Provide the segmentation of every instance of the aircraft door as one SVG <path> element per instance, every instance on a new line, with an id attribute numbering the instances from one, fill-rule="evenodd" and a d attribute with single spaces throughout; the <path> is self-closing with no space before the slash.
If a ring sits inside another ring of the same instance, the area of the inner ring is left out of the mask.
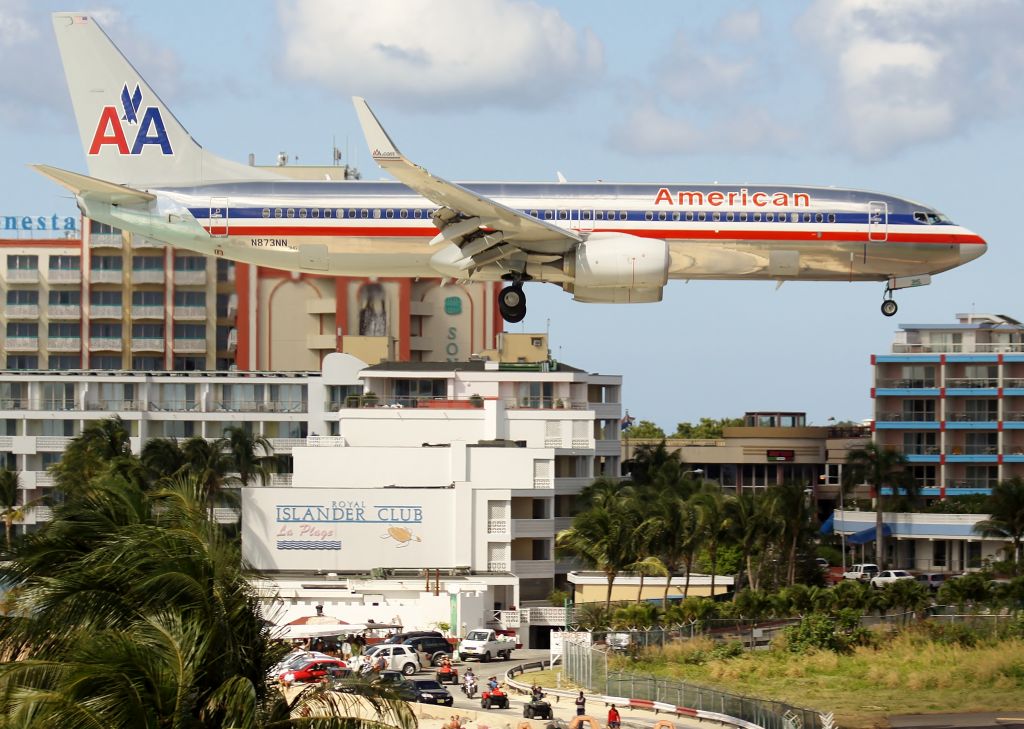
<path id="1" fill-rule="evenodd" d="M 227 237 L 229 233 L 229 200 L 225 197 L 212 197 L 210 200 L 209 219 L 210 233 L 212 237 Z"/>
<path id="2" fill-rule="evenodd" d="M 888 216 L 887 203 L 882 201 L 870 201 L 868 204 L 868 242 L 881 242 L 887 240 L 887 228 Z"/>
<path id="3" fill-rule="evenodd" d="M 585 232 L 593 231 L 594 227 L 594 213 L 593 209 L 581 209 L 573 211 L 569 226 L 573 229 Z"/>

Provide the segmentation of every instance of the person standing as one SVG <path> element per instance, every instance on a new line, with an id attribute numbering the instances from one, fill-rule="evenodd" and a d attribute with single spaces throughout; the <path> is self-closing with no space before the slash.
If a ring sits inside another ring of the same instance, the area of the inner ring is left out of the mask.
<path id="1" fill-rule="evenodd" d="M 609 708 L 607 724 L 608 729 L 619 729 L 621 725 L 620 715 L 614 704 Z"/>
<path id="2" fill-rule="evenodd" d="M 577 716 L 581 716 L 585 714 L 585 706 L 586 700 L 584 696 L 584 692 L 580 691 L 578 696 L 575 701 L 576 711 Z"/>

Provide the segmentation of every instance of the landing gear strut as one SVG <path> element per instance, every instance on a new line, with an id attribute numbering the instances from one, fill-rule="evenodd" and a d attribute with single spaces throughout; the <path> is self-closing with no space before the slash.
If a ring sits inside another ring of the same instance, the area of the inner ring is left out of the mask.
<path id="1" fill-rule="evenodd" d="M 881 311 L 884 316 L 891 317 L 897 313 L 898 309 L 898 305 L 893 299 L 893 290 L 890 288 L 886 288 L 885 297 L 881 305 Z"/>
<path id="2" fill-rule="evenodd" d="M 512 283 L 502 289 L 498 296 L 498 305 L 500 314 L 506 322 L 517 323 L 525 319 L 527 308 L 525 294 L 522 287 L 522 281 L 513 279 Z"/>

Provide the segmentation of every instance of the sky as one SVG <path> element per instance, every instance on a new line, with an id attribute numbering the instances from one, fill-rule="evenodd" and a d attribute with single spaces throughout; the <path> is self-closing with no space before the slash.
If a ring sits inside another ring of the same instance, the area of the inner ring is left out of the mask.
<path id="1" fill-rule="evenodd" d="M 36 0 L 0 0 L 0 214 L 75 214 L 73 200 L 25 165 L 38 162 L 86 171 L 49 19 L 52 10 L 90 11 L 197 140 L 220 157 L 271 165 L 282 150 L 300 164 L 328 164 L 335 143 L 367 179 L 384 178 L 365 149 L 349 96 L 364 95 L 406 156 L 450 180 L 594 180 L 660 183 L 786 183 L 871 189 L 915 200 L 938 209 L 987 240 L 990 251 L 975 262 L 935 277 L 931 286 L 895 294 L 901 310 L 892 320 L 881 316 L 882 283 L 744 282 L 669 282 L 660 304 L 583 305 L 552 285 L 528 284 L 529 315 L 510 331 L 549 331 L 555 358 L 590 371 L 624 375 L 624 408 L 671 431 L 677 422 L 763 410 L 806 411 L 810 423 L 871 417 L 869 355 L 888 351 L 898 324 L 952 322 L 957 312 L 995 312 L 1023 318 L 1021 247 L 1013 228 L 1024 153 L 1020 138 L 1024 116 L 1024 4 L 1016 0 L 783 0 L 776 2 L 525 2 L 521 0 L 326 0 L 147 3 L 110 1 L 82 8 Z"/>

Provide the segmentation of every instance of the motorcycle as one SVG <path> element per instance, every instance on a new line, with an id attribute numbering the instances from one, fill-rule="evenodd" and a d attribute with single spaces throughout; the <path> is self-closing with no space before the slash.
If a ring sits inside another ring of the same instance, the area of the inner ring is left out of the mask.
<path id="1" fill-rule="evenodd" d="M 470 699 L 474 698 L 477 692 L 477 684 L 475 680 L 465 680 L 462 685 L 462 690 L 465 696 Z"/>

